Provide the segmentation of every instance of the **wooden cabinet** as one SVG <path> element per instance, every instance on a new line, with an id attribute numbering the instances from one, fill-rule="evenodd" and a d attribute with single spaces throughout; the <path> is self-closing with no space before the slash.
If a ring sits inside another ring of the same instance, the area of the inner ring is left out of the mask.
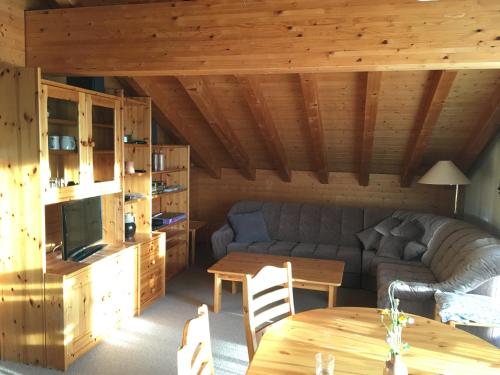
<path id="1" fill-rule="evenodd" d="M 137 313 L 139 316 L 144 309 L 165 295 L 165 234 L 154 231 L 152 235 L 148 235 L 142 234 L 136 235 L 136 243 L 138 247 L 137 263 L 138 283 L 137 308 Z"/>
<path id="2" fill-rule="evenodd" d="M 98 253 L 86 259 L 84 263 L 65 262 L 58 260 L 48 260 L 48 266 L 45 284 L 46 338 L 47 366 L 59 369 L 67 369 L 70 364 L 95 345 L 107 332 L 118 327 L 127 319 L 133 316 L 137 307 L 136 293 L 137 285 L 137 246 L 126 247 L 108 246 L 102 253 Z"/>
<path id="3" fill-rule="evenodd" d="M 41 171 L 44 204 L 48 204 L 99 195 L 121 192 L 122 135 L 121 116 L 121 106 L 122 98 L 81 89 L 49 81 L 42 81 L 40 100 L 41 123 L 40 127 Z"/>

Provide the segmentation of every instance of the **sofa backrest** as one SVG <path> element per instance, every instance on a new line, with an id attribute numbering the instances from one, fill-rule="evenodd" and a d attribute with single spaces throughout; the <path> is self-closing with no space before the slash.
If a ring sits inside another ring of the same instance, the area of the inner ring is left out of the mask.
<path id="1" fill-rule="evenodd" d="M 362 247 L 356 235 L 360 231 L 376 224 L 393 213 L 394 209 L 363 208 L 301 203 L 292 203 L 249 201 L 242 201 L 235 204 L 228 214 L 251 212 L 261 210 L 264 216 L 271 239 L 285 241 L 337 245 L 353 247 Z"/>

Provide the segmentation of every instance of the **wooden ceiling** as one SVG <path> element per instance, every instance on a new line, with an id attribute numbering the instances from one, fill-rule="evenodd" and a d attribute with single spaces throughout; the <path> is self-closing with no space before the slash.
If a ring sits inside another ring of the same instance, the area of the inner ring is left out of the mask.
<path id="1" fill-rule="evenodd" d="M 122 76 L 121 81 L 136 94 L 152 96 L 154 117 L 180 142 L 191 144 L 194 163 L 203 167 L 214 177 L 220 176 L 220 168 L 238 168 L 247 179 L 255 179 L 255 169 L 272 169 L 285 181 L 293 180 L 293 171 L 315 171 L 320 182 L 328 184 L 329 172 L 359 172 L 359 184 L 368 185 L 370 173 L 400 174 L 403 187 L 410 185 L 414 177 L 438 160 L 452 159 L 467 171 L 500 125 L 500 5 L 498 1 L 444 0 L 429 3 L 405 0 L 395 2 L 362 0 L 346 1 L 326 0 L 230 2 L 226 0 L 64 9 L 26 13 L 27 65 L 39 65 L 46 71 L 90 75 L 100 74 Z M 99 5 L 97 0 L 60 0 L 61 5 Z"/>

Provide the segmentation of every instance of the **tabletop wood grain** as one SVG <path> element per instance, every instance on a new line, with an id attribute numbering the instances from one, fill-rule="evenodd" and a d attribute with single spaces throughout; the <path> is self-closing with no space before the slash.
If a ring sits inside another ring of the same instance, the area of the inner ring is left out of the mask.
<path id="1" fill-rule="evenodd" d="M 385 332 L 376 309 L 368 308 L 339 307 L 331 309 L 320 309 L 303 312 L 282 320 L 266 332 L 262 339 L 248 370 L 247 375 L 296 374 L 315 374 L 315 352 L 331 352 L 335 357 L 335 374 L 361 374 L 365 375 L 382 373 L 387 352 L 387 346 L 385 342 Z M 500 374 L 500 350 L 482 339 L 460 330 L 429 319 L 413 315 L 416 323 L 403 331 L 403 339 L 412 346 L 404 355 L 404 360 L 408 367 L 410 374 Z"/>

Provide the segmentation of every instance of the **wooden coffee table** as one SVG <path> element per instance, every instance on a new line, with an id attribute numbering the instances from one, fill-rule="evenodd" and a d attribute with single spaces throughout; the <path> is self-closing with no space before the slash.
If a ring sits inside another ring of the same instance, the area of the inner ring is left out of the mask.
<path id="1" fill-rule="evenodd" d="M 292 265 L 293 287 L 314 290 L 324 291 L 328 292 L 328 307 L 334 307 L 336 304 L 337 287 L 341 285 L 344 271 L 344 261 L 315 259 L 296 257 L 278 256 L 263 254 L 232 252 L 220 260 L 207 270 L 214 275 L 214 299 L 213 312 L 220 312 L 221 302 L 222 280 L 232 281 L 232 294 L 236 293 L 236 283 L 241 282 L 246 274 L 254 275 L 263 267 L 269 265 L 281 267 L 285 261 L 290 261 Z"/>

